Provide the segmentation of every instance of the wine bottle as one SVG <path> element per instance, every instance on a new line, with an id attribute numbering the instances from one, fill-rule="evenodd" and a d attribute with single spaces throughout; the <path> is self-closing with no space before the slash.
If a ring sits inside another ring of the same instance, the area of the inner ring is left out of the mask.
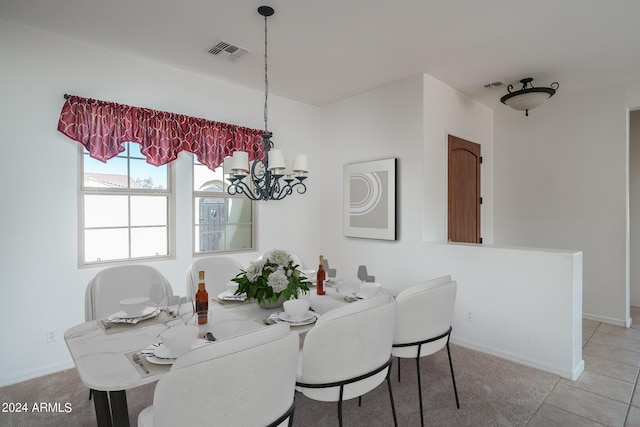
<path id="1" fill-rule="evenodd" d="M 195 295 L 196 305 L 197 321 L 198 325 L 206 324 L 208 317 L 208 293 L 206 290 L 205 280 L 204 275 L 205 271 L 199 271 L 199 277 L 198 290 Z"/>
<path id="2" fill-rule="evenodd" d="M 324 282 L 326 278 L 326 272 L 324 268 L 323 257 L 324 256 L 320 255 L 319 260 L 319 265 L 317 273 L 317 279 L 316 284 L 317 294 L 320 295 L 325 295 L 324 284 Z"/>

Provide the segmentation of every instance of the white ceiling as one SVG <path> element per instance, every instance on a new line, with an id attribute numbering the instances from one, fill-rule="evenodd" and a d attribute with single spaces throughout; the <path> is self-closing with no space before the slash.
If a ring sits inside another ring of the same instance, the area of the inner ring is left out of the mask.
<path id="1" fill-rule="evenodd" d="M 270 0 L 0 0 L 0 17 L 78 39 L 260 90 L 264 88 L 264 20 L 257 12 L 257 7 L 264 4 L 275 8 L 275 14 L 268 19 L 269 51 L 269 93 L 314 105 L 324 105 L 393 81 L 421 73 L 426 73 L 493 108 L 502 108 L 498 101 L 507 89 L 484 89 L 484 84 L 499 80 L 519 86 L 519 79 L 531 76 L 538 87 L 559 81 L 558 96 L 593 86 L 603 86 L 640 79 L 640 0 Z M 236 62 L 226 62 L 207 53 L 219 38 L 252 51 Z"/>

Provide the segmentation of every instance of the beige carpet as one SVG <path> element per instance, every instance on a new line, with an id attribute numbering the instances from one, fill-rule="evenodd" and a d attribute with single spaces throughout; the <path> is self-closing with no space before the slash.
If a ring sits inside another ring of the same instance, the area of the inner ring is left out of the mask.
<path id="1" fill-rule="evenodd" d="M 560 379 L 556 376 L 457 346 L 452 344 L 451 348 L 461 409 L 456 408 L 445 350 L 421 361 L 426 426 L 525 426 Z M 71 427 L 96 425 L 93 402 L 88 400 L 88 391 L 79 380 L 77 372 L 73 369 L 5 387 L 0 388 L 0 403 L 27 403 L 29 413 L 14 413 L 0 412 L 0 426 L 58 426 Z M 356 399 L 344 403 L 344 426 L 386 426 L 393 425 L 386 383 L 383 384 L 364 397 L 360 408 Z M 402 360 L 401 382 L 397 381 L 396 359 L 394 360 L 392 383 L 399 426 L 420 426 L 415 364 L 412 360 Z M 316 402 L 297 393 L 294 426 L 337 426 L 337 404 Z M 131 426 L 137 425 L 137 414 L 145 407 L 152 404 L 154 384 L 127 391 Z M 67 403 L 71 406 L 71 412 L 49 413 L 31 413 L 33 405 L 42 402 L 54 407 L 57 402 L 63 412 Z"/>

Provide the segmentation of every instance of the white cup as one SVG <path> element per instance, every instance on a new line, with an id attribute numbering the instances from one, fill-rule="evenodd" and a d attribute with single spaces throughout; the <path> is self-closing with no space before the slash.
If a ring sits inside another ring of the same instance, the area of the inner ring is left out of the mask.
<path id="1" fill-rule="evenodd" d="M 296 320 L 303 319 L 305 315 L 309 309 L 310 305 L 310 300 L 302 298 L 304 299 L 296 299 L 288 300 L 283 303 L 284 310 L 291 320 Z"/>
<path id="2" fill-rule="evenodd" d="M 379 291 L 381 287 L 381 284 L 377 283 L 369 282 L 365 282 L 360 284 L 358 295 L 359 296 L 363 298 L 369 298 L 375 296 Z"/>
<path id="3" fill-rule="evenodd" d="M 152 304 L 149 297 L 132 297 L 134 298 L 129 298 L 119 301 L 120 308 L 129 316 L 133 317 L 142 315 L 145 309 Z"/>
<path id="4" fill-rule="evenodd" d="M 237 291 L 239 285 L 235 282 L 228 282 L 225 284 L 226 290 L 227 292 L 232 295 Z"/>
<path id="5" fill-rule="evenodd" d="M 160 335 L 162 342 L 172 356 L 177 357 L 188 351 L 193 343 L 198 338 L 199 329 L 197 326 L 187 325 L 185 326 L 182 325 L 173 327 L 163 331 Z"/>

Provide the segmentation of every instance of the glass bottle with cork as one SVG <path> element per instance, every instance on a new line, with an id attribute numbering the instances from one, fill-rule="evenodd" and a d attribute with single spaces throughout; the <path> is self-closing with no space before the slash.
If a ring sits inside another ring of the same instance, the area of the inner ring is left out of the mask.
<path id="1" fill-rule="evenodd" d="M 204 271 L 199 271 L 199 277 L 198 290 L 195 296 L 196 303 L 197 323 L 199 325 L 206 324 L 208 317 L 208 293 L 206 290 Z"/>
<path id="2" fill-rule="evenodd" d="M 324 282 L 326 278 L 326 272 L 324 268 L 323 257 L 323 255 L 319 255 L 319 265 L 317 273 L 316 282 L 316 286 L 317 294 L 320 295 L 325 295 L 324 284 Z"/>

